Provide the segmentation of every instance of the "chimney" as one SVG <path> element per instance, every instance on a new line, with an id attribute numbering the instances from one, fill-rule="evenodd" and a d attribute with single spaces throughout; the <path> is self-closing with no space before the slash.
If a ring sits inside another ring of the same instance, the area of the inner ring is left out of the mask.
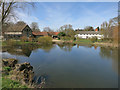
<path id="1" fill-rule="evenodd" d="M 96 32 L 99 30 L 96 28 L 95 31 Z"/>

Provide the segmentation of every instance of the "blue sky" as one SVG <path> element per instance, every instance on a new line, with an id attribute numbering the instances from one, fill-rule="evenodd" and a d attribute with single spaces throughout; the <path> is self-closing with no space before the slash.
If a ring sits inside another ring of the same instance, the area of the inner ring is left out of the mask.
<path id="1" fill-rule="evenodd" d="M 36 7 L 35 9 L 29 8 L 30 12 L 29 10 L 30 13 L 28 14 L 22 11 L 16 11 L 16 12 L 20 18 L 18 19 L 24 21 L 28 24 L 30 24 L 32 22 L 37 22 L 41 31 L 42 31 L 44 27 L 48 27 L 48 26 L 52 29 L 56 30 L 61 26 L 67 24 L 72 24 L 74 29 L 80 28 L 84 28 L 86 26 L 93 26 L 95 29 L 98 25 L 99 27 L 104 21 L 108 21 L 112 18 L 117 16 L 118 15 L 117 10 L 118 12 L 118 3 L 116 2 L 43 2 L 36 2 Z"/>

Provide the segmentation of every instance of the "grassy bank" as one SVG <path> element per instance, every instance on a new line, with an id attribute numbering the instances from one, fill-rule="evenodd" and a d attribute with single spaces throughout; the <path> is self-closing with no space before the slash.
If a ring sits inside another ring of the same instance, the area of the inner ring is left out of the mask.
<path id="1" fill-rule="evenodd" d="M 19 82 L 14 80 L 9 79 L 8 76 L 2 76 L 2 88 L 27 88 L 27 86 L 23 85 Z"/>
<path id="2" fill-rule="evenodd" d="M 46 37 L 48 36 L 44 37 L 35 38 L 31 40 L 19 40 L 11 39 L 4 41 L 2 41 L 2 46 L 14 46 L 28 44 L 38 44 L 42 45 L 46 44 L 44 45 L 48 44 L 52 44 L 52 38 L 50 37 Z"/>
<path id="3" fill-rule="evenodd" d="M 118 44 L 111 43 L 105 42 L 96 42 L 94 43 L 93 44 L 93 45 L 102 46 L 109 47 L 118 48 Z"/>
<path id="4" fill-rule="evenodd" d="M 17 81 L 10 79 L 10 76 L 12 75 L 9 74 L 11 69 L 10 67 L 3 67 L 3 68 L 2 72 L 3 70 L 2 77 L 2 88 L 5 88 L 3 89 L 8 88 L 29 88 L 25 85 L 23 85 L 18 81 Z"/>
<path id="5" fill-rule="evenodd" d="M 74 40 L 60 40 L 52 39 L 48 37 L 40 37 L 38 40 L 38 42 L 26 41 L 22 42 L 24 41 L 18 41 L 12 40 L 8 41 L 10 40 L 6 41 L 3 41 L 2 44 L 3 48 L 5 46 L 13 46 L 29 44 L 38 45 L 39 46 L 40 45 L 44 45 L 42 46 L 54 43 L 59 44 L 67 43 L 76 44 L 90 45 L 105 46 L 114 47 L 118 47 L 118 45 L 111 42 L 105 41 L 100 39 L 100 40 L 95 38 L 91 39 L 79 39 L 81 38 Z"/>
<path id="6" fill-rule="evenodd" d="M 92 44 L 93 42 L 91 40 L 87 39 L 82 39 L 74 41 L 73 42 L 73 43 L 78 44 Z"/>
<path id="7" fill-rule="evenodd" d="M 2 46 L 7 46 L 11 45 L 10 46 L 14 45 L 18 45 L 31 44 L 36 44 L 36 42 L 28 42 L 16 41 L 12 41 L 10 42 L 6 41 L 2 41 Z"/>

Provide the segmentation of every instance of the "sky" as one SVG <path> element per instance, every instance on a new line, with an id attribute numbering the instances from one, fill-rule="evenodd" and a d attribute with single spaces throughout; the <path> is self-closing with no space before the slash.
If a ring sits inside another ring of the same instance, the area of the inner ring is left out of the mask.
<path id="1" fill-rule="evenodd" d="M 41 31 L 42 31 L 44 27 L 50 27 L 52 29 L 56 30 L 60 28 L 60 26 L 67 24 L 71 24 L 75 30 L 76 29 L 78 28 L 82 29 L 86 26 L 93 26 L 95 28 L 99 26 L 105 21 L 109 21 L 110 19 L 118 16 L 118 3 L 116 2 L 36 2 L 35 5 L 37 7 L 33 8 L 29 7 L 29 13 L 24 12 L 26 11 L 21 10 L 17 10 L 15 11 L 20 20 L 24 21 L 28 24 L 30 25 L 33 22 L 37 22 Z"/>

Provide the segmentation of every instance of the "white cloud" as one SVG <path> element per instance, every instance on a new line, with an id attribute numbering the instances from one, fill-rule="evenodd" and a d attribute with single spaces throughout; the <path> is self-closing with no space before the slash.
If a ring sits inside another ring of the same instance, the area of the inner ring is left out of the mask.
<path id="1" fill-rule="evenodd" d="M 55 5 L 53 9 L 53 7 L 50 7 L 43 3 L 39 4 L 43 6 L 41 7 L 44 7 L 44 11 L 46 12 L 45 17 L 47 17 L 41 20 L 35 16 L 33 16 L 29 14 L 23 12 L 17 11 L 15 11 L 17 15 L 19 18 L 19 20 L 23 20 L 24 21 L 28 24 L 30 25 L 33 22 L 37 22 L 39 26 L 39 27 L 42 31 L 44 27 L 48 26 L 53 29 L 57 29 L 61 26 L 67 24 L 72 24 L 74 29 L 79 28 L 84 28 L 84 27 L 89 25 L 90 26 L 96 27 L 101 25 L 100 24 L 104 21 L 106 21 L 106 18 L 104 16 L 100 16 L 99 13 L 97 13 L 88 8 L 84 7 L 85 6 L 81 7 L 84 12 L 85 10 L 85 13 L 89 16 L 85 17 L 78 17 L 73 19 L 73 17 L 70 12 L 70 9 L 73 8 L 73 7 L 69 5 L 67 7 L 66 5 L 64 9 L 59 6 L 60 5 Z M 107 10 L 109 11 L 103 12 L 103 14 L 107 14 L 105 13 L 108 12 L 109 14 L 110 10 Z"/>
<path id="2" fill-rule="evenodd" d="M 42 29 L 47 26 L 46 22 L 41 20 L 38 20 L 40 19 L 34 16 L 30 16 L 32 15 L 22 12 L 16 11 L 15 12 L 19 18 L 17 21 L 14 20 L 13 22 L 22 21 L 23 21 L 29 25 L 33 22 L 37 22 L 39 26 L 40 30 L 44 30 Z"/>
<path id="3" fill-rule="evenodd" d="M 105 22 L 105 18 L 101 16 L 97 13 L 93 12 L 94 11 L 87 9 L 89 8 L 85 8 L 83 5 L 82 10 L 84 10 L 88 16 L 86 17 L 80 17 L 73 19 L 73 17 L 70 12 L 69 13 L 71 7 L 70 6 L 66 6 L 66 8 L 64 9 L 60 9 L 59 6 L 57 6 L 53 8 L 47 6 L 43 4 L 43 5 L 46 10 L 48 17 L 47 15 L 46 22 L 50 23 L 48 24 L 51 28 L 56 29 L 65 24 L 72 24 L 74 29 L 77 28 L 83 28 L 88 25 L 88 26 L 92 26 L 95 27 L 100 26 L 100 25 L 104 20 Z"/>

